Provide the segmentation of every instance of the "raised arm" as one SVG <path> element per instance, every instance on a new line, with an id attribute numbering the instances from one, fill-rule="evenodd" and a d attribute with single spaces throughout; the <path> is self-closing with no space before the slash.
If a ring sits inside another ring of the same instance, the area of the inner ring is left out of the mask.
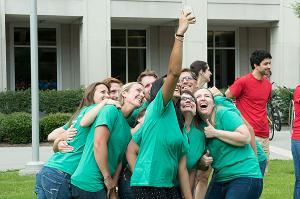
<path id="1" fill-rule="evenodd" d="M 167 73 L 167 76 L 162 88 L 163 103 L 165 105 L 172 99 L 174 91 L 180 75 L 182 66 L 182 52 L 184 35 L 188 28 L 189 24 L 191 24 L 195 23 L 195 17 L 191 15 L 191 12 L 184 11 L 183 10 L 179 19 L 179 26 L 176 32 L 175 39 L 172 51 L 170 56 Z"/>
<path id="2" fill-rule="evenodd" d="M 84 127 L 88 127 L 89 126 L 93 123 L 99 112 L 105 105 L 109 104 L 114 105 L 118 108 L 120 108 L 120 103 L 117 101 L 110 99 L 105 99 L 99 103 L 85 114 L 81 120 L 80 122 L 80 126 Z"/>

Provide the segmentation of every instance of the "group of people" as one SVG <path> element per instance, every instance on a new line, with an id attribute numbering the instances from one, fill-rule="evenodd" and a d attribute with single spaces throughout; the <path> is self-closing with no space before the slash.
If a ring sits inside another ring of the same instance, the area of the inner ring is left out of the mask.
<path id="1" fill-rule="evenodd" d="M 207 89 L 204 85 L 209 82 L 212 74 L 207 63 L 203 61 L 194 61 L 189 68 L 182 69 L 182 54 L 184 35 L 190 24 L 195 23 L 196 19 L 189 11 L 182 11 L 175 37 L 166 75 L 159 79 L 154 71 L 147 70 L 140 74 L 136 82 L 131 82 L 124 85 L 119 80 L 112 78 L 90 84 L 86 89 L 80 105 L 67 124 L 49 133 L 48 140 L 53 141 L 54 153 L 36 176 L 36 192 L 39 199 L 60 198 L 104 199 L 108 198 L 141 199 L 182 199 L 202 198 L 215 199 L 225 198 L 254 199 L 260 197 L 263 187 L 263 177 L 268 159 L 268 125 L 266 111 L 266 104 L 271 92 L 271 85 L 264 76 L 270 70 L 271 56 L 267 51 L 259 50 L 252 53 L 250 60 L 253 72 L 236 80 L 232 86 L 226 91 L 226 97 L 215 87 Z M 229 98 L 235 98 L 235 103 Z"/>

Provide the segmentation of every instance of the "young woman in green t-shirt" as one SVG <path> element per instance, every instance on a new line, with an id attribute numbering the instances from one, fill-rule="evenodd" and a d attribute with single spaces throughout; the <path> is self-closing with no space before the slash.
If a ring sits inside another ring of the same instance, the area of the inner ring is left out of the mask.
<path id="1" fill-rule="evenodd" d="M 208 189 L 206 196 L 206 198 L 212 199 L 219 198 L 237 198 L 254 199 L 260 197 L 262 190 L 262 177 L 256 156 L 249 143 L 251 138 L 247 127 L 240 116 L 236 113 L 225 107 L 219 106 L 215 106 L 214 99 L 212 93 L 207 89 L 202 88 L 196 91 L 194 95 L 197 101 L 197 110 L 200 115 L 202 122 L 200 126 L 204 127 L 204 132 L 208 141 L 207 142 L 207 146 L 214 160 L 212 166 L 214 169 L 214 174 Z"/>
<path id="2" fill-rule="evenodd" d="M 89 85 L 86 89 L 83 97 L 76 111 L 67 124 L 53 131 L 47 138 L 54 140 L 54 149 L 58 150 L 58 147 L 62 152 L 57 152 L 52 155 L 45 164 L 36 177 L 36 191 L 38 198 L 58 198 L 67 199 L 71 198 L 70 181 L 70 177 L 76 169 L 82 154 L 89 128 L 89 127 L 84 128 L 80 126 L 81 119 L 88 111 L 95 107 L 101 109 L 106 104 L 114 104 L 115 101 L 109 100 L 109 94 L 108 96 L 109 89 L 107 85 L 102 82 L 96 82 Z M 95 120 L 95 117 L 89 119 Z"/>

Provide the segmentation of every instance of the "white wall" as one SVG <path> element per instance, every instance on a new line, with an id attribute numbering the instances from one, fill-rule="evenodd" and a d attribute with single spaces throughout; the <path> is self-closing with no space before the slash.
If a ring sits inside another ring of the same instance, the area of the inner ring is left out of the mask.
<path id="1" fill-rule="evenodd" d="M 110 20 L 110 4 L 109 0 L 85 0 L 84 14 L 80 28 L 80 85 L 87 85 L 93 82 L 101 80 L 105 78 L 111 74 L 111 63 L 110 59 L 111 59 L 110 53 L 111 53 L 110 45 L 111 41 L 110 36 L 111 29 Z"/>
<path id="2" fill-rule="evenodd" d="M 84 2 L 84 0 L 38 0 L 37 3 L 37 14 L 40 15 L 45 15 L 52 16 L 50 15 L 61 16 L 83 16 Z M 30 11 L 30 0 L 4 0 L 5 2 L 5 14 L 10 14 L 29 15 Z"/>
<path id="3" fill-rule="evenodd" d="M 269 44 L 268 39 L 269 41 L 269 29 L 267 28 L 246 28 L 242 27 L 240 28 L 239 29 L 239 48 L 240 68 L 240 74 L 236 74 L 236 76 L 241 76 L 246 74 L 252 71 L 250 64 L 249 57 L 250 59 L 251 54 L 254 50 L 259 49 L 269 50 Z"/>
<path id="4" fill-rule="evenodd" d="M 282 0 L 281 10 L 281 14 L 279 23 L 274 25 L 271 30 L 271 51 L 273 58 L 273 62 L 272 67 L 273 75 L 272 80 L 277 82 L 280 85 L 284 85 L 288 87 L 294 88 L 299 83 L 300 77 L 300 26 L 299 19 L 295 15 L 292 9 L 288 6 L 295 2 L 291 0 Z"/>
<path id="5" fill-rule="evenodd" d="M 80 87 L 80 67 L 79 62 L 80 64 L 79 53 L 79 26 L 77 25 L 62 25 L 61 28 L 61 73 L 62 79 L 61 84 L 62 82 L 61 88 L 63 89 L 72 88 L 76 88 Z"/>
<path id="6" fill-rule="evenodd" d="M 7 78 L 6 73 L 7 75 L 6 68 L 6 40 L 5 15 L 5 11 L 4 13 L 5 7 L 5 2 L 4 0 L 0 0 L 0 91 L 3 91 L 7 90 Z"/>
<path id="7" fill-rule="evenodd" d="M 280 15 L 279 14 L 280 7 L 279 0 L 208 0 L 207 7 L 208 12 L 207 17 L 209 19 L 244 20 L 260 20 L 264 21 L 273 20 L 278 20 Z"/>

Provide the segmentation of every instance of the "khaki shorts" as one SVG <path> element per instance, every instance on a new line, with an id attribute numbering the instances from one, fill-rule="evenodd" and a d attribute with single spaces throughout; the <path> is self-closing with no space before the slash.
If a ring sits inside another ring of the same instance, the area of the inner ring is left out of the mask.
<path id="1" fill-rule="evenodd" d="M 267 161 L 269 161 L 270 151 L 269 142 L 269 138 L 264 138 L 255 136 L 256 141 L 258 141 L 261 145 L 267 157 Z"/>

